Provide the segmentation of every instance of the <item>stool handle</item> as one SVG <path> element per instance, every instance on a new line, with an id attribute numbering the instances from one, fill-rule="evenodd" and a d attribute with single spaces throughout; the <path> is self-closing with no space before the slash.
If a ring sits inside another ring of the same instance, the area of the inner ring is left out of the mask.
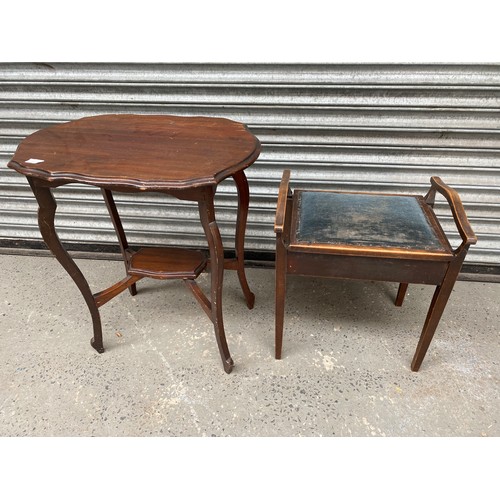
<path id="1" fill-rule="evenodd" d="M 429 200 L 433 203 L 436 190 L 443 195 L 449 203 L 452 213 L 454 219 L 459 232 L 463 240 L 462 245 L 469 245 L 477 243 L 477 238 L 469 222 L 461 200 L 457 192 L 442 181 L 440 177 L 432 176 L 430 180 L 431 184 L 431 189 L 424 199 Z"/>
<path id="2" fill-rule="evenodd" d="M 284 232 L 284 228 L 286 216 L 287 200 L 289 194 L 289 190 L 290 170 L 284 170 L 280 184 L 278 196 L 277 207 L 274 228 L 274 233 L 280 234 Z"/>

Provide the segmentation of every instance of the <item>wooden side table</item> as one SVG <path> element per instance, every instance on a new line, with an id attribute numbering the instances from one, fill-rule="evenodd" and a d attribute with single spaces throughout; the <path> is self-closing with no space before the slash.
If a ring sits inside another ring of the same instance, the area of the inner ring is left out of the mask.
<path id="1" fill-rule="evenodd" d="M 222 291 L 224 267 L 236 270 L 248 307 L 253 308 L 254 296 L 247 283 L 244 266 L 244 241 L 249 201 L 249 189 L 244 170 L 256 160 L 260 152 L 260 141 L 242 124 L 222 118 L 140 115 L 99 115 L 49 127 L 29 136 L 21 142 L 8 166 L 26 176 L 39 205 L 39 226 L 43 239 L 53 254 L 74 280 L 86 302 L 92 317 L 94 334 L 90 344 L 99 352 L 104 352 L 99 308 L 127 288 L 133 296 L 137 293 L 135 282 L 145 277 L 160 279 L 182 279 L 213 323 L 217 342 L 225 372 L 230 373 L 234 365 L 228 347 L 223 324 Z M 58 238 L 54 224 L 56 205 L 51 189 L 74 182 L 100 187 L 117 235 L 125 264 L 126 276 L 121 281 L 98 293 L 92 293 L 85 278 Z M 160 192 L 184 200 L 197 201 L 201 221 L 209 246 L 209 262 L 204 251 L 171 248 L 143 248 L 134 253 L 130 248 L 111 192 Z M 231 260 L 224 258 L 223 244 L 215 217 L 214 198 L 217 185 L 230 176 L 236 182 L 238 197 L 238 214 L 236 224 L 236 258 Z M 211 282 L 210 300 L 201 290 L 195 280 L 210 262 Z"/>

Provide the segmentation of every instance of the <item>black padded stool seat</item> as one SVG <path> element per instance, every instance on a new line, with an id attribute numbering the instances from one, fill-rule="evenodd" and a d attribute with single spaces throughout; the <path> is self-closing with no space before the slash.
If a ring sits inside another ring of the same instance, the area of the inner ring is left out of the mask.
<path id="1" fill-rule="evenodd" d="M 292 224 L 291 246 L 314 245 L 323 245 L 389 248 L 398 248 L 406 250 L 423 250 L 445 254 L 451 256 L 452 252 L 445 235 L 432 211 L 425 202 L 422 196 L 386 195 L 378 195 L 336 192 L 332 191 L 296 190 L 294 202 L 296 217 Z"/>

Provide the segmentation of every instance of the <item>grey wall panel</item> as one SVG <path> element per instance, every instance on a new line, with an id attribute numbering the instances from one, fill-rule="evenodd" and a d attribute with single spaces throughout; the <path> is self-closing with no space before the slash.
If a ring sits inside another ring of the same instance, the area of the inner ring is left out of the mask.
<path id="1" fill-rule="evenodd" d="M 142 113 L 221 116 L 246 123 L 263 143 L 262 155 L 247 171 L 252 191 L 247 240 L 248 250 L 274 251 L 273 220 L 279 181 L 283 168 L 291 168 L 294 186 L 422 194 L 428 189 L 430 175 L 437 175 L 459 191 L 479 240 L 467 256 L 467 263 L 500 266 L 500 65 L 348 64 L 114 64 L 0 64 L 0 240 L 40 240 L 36 219 L 36 205 L 24 178 L 4 167 L 20 141 L 29 134 L 48 125 L 91 115 L 111 113 Z M 155 194 L 116 194 L 117 202 L 130 241 L 139 244 L 206 245 L 194 205 Z M 59 187 L 55 192 L 59 205 L 57 221 L 61 237 L 72 242 L 116 243 L 114 233 L 98 189 L 77 185 Z M 218 217 L 225 243 L 232 244 L 236 206 L 235 187 L 227 180 L 219 188 L 217 197 Z M 437 208 L 444 228 L 454 244 L 459 244 L 452 218 L 443 201 L 438 199 Z"/>

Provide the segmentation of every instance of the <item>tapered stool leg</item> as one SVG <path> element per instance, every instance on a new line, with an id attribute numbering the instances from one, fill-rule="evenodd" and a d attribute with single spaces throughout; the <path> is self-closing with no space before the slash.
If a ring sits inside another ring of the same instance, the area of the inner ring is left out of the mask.
<path id="1" fill-rule="evenodd" d="M 408 283 L 400 283 L 398 290 L 397 296 L 395 301 L 395 305 L 399 307 L 402 306 L 403 302 L 404 301 L 408 286 Z"/>
<path id="2" fill-rule="evenodd" d="M 286 249 L 281 239 L 281 234 L 277 238 L 276 251 L 275 274 L 275 359 L 281 359 L 283 338 L 284 317 L 286 290 Z"/>
<path id="3" fill-rule="evenodd" d="M 459 273 L 466 251 L 465 249 L 450 265 L 441 285 L 437 286 L 430 305 L 422 331 L 411 366 L 411 371 L 418 371 L 422 363 L 440 320 L 452 291 Z"/>

